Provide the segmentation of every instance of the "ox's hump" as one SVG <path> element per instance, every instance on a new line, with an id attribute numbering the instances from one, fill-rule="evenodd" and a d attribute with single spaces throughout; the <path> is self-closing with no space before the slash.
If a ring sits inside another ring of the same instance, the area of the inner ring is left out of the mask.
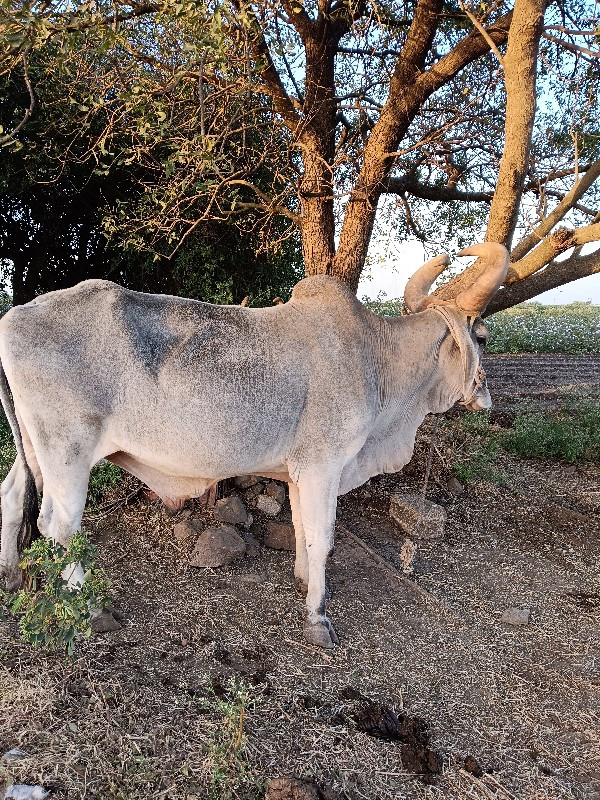
<path id="1" fill-rule="evenodd" d="M 358 304 L 357 298 L 347 286 L 337 278 L 326 275 L 314 275 L 301 280 L 294 288 L 292 292 L 291 299 L 298 302 L 307 302 L 315 305 L 326 304 L 337 304 L 341 301 L 345 301 L 354 304 Z"/>

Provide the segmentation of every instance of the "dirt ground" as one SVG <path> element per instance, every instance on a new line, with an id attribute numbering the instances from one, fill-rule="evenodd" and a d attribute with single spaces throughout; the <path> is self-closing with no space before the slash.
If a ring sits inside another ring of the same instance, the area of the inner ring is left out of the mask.
<path id="1" fill-rule="evenodd" d="M 6 779 L 47 786 L 58 800 L 197 800 L 201 798 L 262 797 L 265 779 L 282 774 L 316 780 L 324 798 L 491 800 L 600 800 L 600 466 L 521 460 L 502 453 L 500 468 L 509 479 L 504 487 L 481 479 L 458 497 L 446 489 L 453 463 L 467 452 L 467 444 L 451 425 L 439 427 L 427 496 L 445 507 L 448 517 L 444 539 L 417 542 L 414 581 L 435 599 L 423 599 L 341 533 L 329 565 L 330 611 L 342 643 L 335 651 L 323 652 L 305 643 L 301 630 L 303 601 L 293 584 L 293 554 L 260 547 L 238 564 L 218 570 L 189 568 L 187 550 L 172 535 L 174 521 L 156 504 L 137 500 L 98 521 L 87 520 L 112 583 L 113 606 L 123 615 L 122 630 L 98 636 L 81 646 L 75 661 L 32 650 L 18 640 L 14 621 L 0 621 L 0 753 L 19 747 L 28 757 L 2 765 Z M 500 356 L 487 358 L 486 367 L 499 418 L 514 407 L 516 397 L 535 397 L 550 405 L 572 391 L 600 392 L 600 357 Z M 413 461 L 401 474 L 379 477 L 339 501 L 339 519 L 390 564 L 399 569 L 403 536 L 389 519 L 389 495 L 396 491 L 421 492 L 432 426 L 426 422 Z M 406 768 L 404 742 L 361 731 L 360 718 L 377 711 L 423 719 L 442 765 L 441 775 L 420 776 Z M 501 622 L 501 614 L 510 607 L 531 608 L 530 624 L 518 627 Z M 264 520 L 257 513 L 253 531 L 260 542 Z"/>

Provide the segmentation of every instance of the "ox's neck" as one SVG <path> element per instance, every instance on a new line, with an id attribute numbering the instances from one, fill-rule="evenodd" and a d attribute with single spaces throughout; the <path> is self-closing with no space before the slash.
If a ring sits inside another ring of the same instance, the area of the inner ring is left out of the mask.
<path id="1" fill-rule="evenodd" d="M 443 316 L 431 309 L 417 314 L 384 320 L 389 329 L 388 338 L 389 344 L 388 353 L 383 371 L 384 377 L 382 410 L 391 411 L 412 419 L 419 418 L 419 424 L 427 414 L 445 412 L 461 397 L 462 373 L 460 354 L 456 349 Z"/>

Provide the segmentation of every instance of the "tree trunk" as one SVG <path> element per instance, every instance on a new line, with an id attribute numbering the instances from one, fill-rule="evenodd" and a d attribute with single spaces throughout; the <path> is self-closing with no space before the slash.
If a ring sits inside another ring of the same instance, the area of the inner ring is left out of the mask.
<path id="1" fill-rule="evenodd" d="M 502 243 L 510 250 L 517 222 L 524 184 L 527 175 L 530 147 L 536 107 L 536 70 L 540 38 L 542 33 L 546 0 L 516 0 L 509 32 L 506 54 L 503 60 L 506 90 L 505 143 L 495 191 L 492 201 L 485 241 Z M 448 299 L 454 297 L 473 282 L 483 267 L 483 262 L 479 260 L 471 267 L 434 293 L 442 299 Z"/>
<path id="2" fill-rule="evenodd" d="M 334 64 L 337 40 L 330 29 L 329 20 L 320 16 L 316 26 L 306 33 L 305 43 L 306 53 L 306 96 L 304 102 L 305 117 L 298 140 L 303 155 L 304 171 L 299 189 L 301 205 L 302 233 L 302 246 L 306 275 L 330 273 L 335 251 L 335 226 L 333 192 L 333 178 L 335 143 L 336 112 Z"/>

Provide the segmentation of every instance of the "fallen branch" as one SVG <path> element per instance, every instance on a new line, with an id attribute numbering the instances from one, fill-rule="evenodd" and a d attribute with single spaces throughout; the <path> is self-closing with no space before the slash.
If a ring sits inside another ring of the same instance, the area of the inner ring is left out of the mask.
<path id="1" fill-rule="evenodd" d="M 436 597 L 401 573 L 391 564 L 385 559 L 377 553 L 359 536 L 337 521 L 336 526 L 341 533 L 353 541 L 374 559 L 379 565 L 383 567 L 408 589 L 426 601 L 434 604 L 440 607 L 447 613 L 461 623 L 463 622 L 462 618 L 448 606 Z"/>

